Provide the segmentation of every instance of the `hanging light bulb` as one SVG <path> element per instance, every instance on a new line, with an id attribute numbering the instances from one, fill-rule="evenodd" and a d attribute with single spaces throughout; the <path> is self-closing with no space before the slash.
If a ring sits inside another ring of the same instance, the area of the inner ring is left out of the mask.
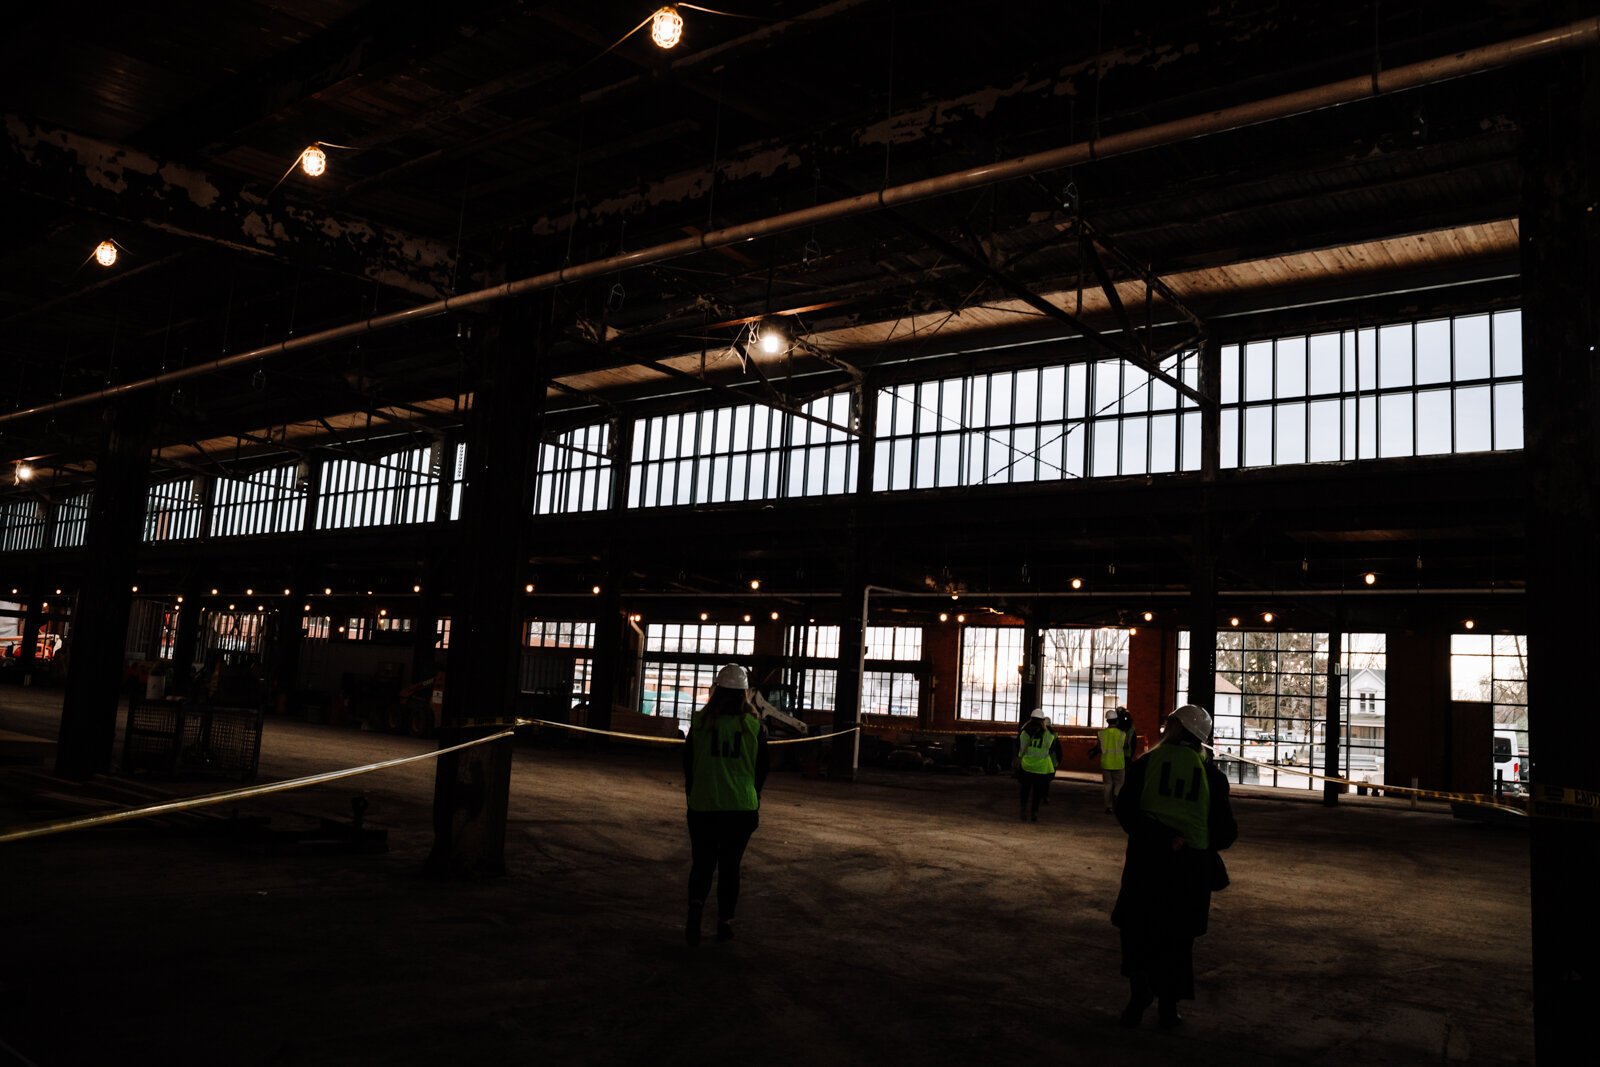
<path id="1" fill-rule="evenodd" d="M 1377 577 L 1375 573 L 1369 571 L 1364 574 L 1363 579 L 1366 585 L 1370 586 L 1375 584 Z"/>
<path id="2" fill-rule="evenodd" d="M 210 590 L 211 595 L 215 596 L 219 594 L 219 589 L 215 587 Z"/>
<path id="3" fill-rule="evenodd" d="M 965 614 L 958 614 L 956 617 L 956 621 L 959 623 L 965 623 Z"/>
<path id="4" fill-rule="evenodd" d="M 701 622 L 705 622 L 708 621 L 709 616 L 707 612 L 701 612 L 699 616 Z"/>
<path id="5" fill-rule="evenodd" d="M 1135 627 L 1130 627 L 1127 631 L 1130 637 L 1138 635 L 1138 629 Z"/>
<path id="6" fill-rule="evenodd" d="M 666 5 L 655 11 L 651 21 L 651 38 L 653 43 L 664 50 L 673 48 L 681 41 L 684 23 L 683 19 L 674 6 Z"/>
<path id="7" fill-rule="evenodd" d="M 1071 581 L 1070 585 L 1073 590 L 1078 590 L 1082 588 L 1083 583 L 1081 578 L 1074 577 Z"/>
<path id="8" fill-rule="evenodd" d="M 1265 623 L 1271 623 L 1275 620 L 1275 614 L 1269 611 L 1263 613 L 1262 618 Z"/>
<path id="9" fill-rule="evenodd" d="M 775 611 L 770 613 L 770 619 L 773 621 L 777 621 L 780 617 L 779 612 Z"/>
<path id="10" fill-rule="evenodd" d="M 17 466 L 15 472 L 15 482 L 19 484 L 30 481 L 33 477 L 35 472 L 33 467 L 25 462 Z"/>
<path id="11" fill-rule="evenodd" d="M 760 589 L 761 583 L 759 579 L 751 579 L 749 583 L 750 589 L 754 591 Z"/>
<path id="12" fill-rule="evenodd" d="M 749 614 L 744 614 L 742 617 L 742 621 L 745 623 L 750 623 L 753 617 Z"/>
<path id="13" fill-rule="evenodd" d="M 1230 626 L 1234 627 L 1238 627 L 1240 624 L 1240 617 L 1234 616 L 1229 618 L 1229 622 Z"/>
<path id="14" fill-rule="evenodd" d="M 531 583 L 526 583 L 524 589 L 525 593 L 530 594 L 534 592 L 534 585 Z"/>
<path id="15" fill-rule="evenodd" d="M 1475 628 L 1475 622 L 1471 619 L 1466 619 L 1463 624 L 1465 629 L 1472 630 Z"/>
<path id="16" fill-rule="evenodd" d="M 591 591 L 593 595 L 599 595 L 602 591 L 602 587 L 599 584 L 593 585 Z"/>
<path id="17" fill-rule="evenodd" d="M 947 622 L 949 617 L 947 613 L 939 613 L 939 621 L 942 623 Z"/>
<path id="18" fill-rule="evenodd" d="M 420 593 L 421 589 L 421 584 L 414 584 L 412 588 L 414 593 Z"/>
<path id="19" fill-rule="evenodd" d="M 327 155 L 319 145 L 314 144 L 304 149 L 300 157 L 300 167 L 306 175 L 313 178 L 319 177 L 324 174 L 327 168 Z"/>
<path id="20" fill-rule="evenodd" d="M 769 326 L 762 333 L 759 343 L 762 351 L 766 354 L 775 355 L 781 352 L 785 346 L 785 339 L 782 333 L 775 328 Z"/>
<path id="21" fill-rule="evenodd" d="M 110 240 L 104 240 L 95 247 L 94 257 L 97 263 L 103 267 L 109 268 L 115 264 L 118 258 L 118 247 Z"/>
<path id="22" fill-rule="evenodd" d="M 332 592 L 331 587 L 324 587 L 324 595 L 331 595 Z"/>
<path id="23" fill-rule="evenodd" d="M 1153 621 L 1154 617 L 1153 613 L 1150 611 L 1145 611 L 1142 617 L 1145 622 L 1149 622 Z"/>

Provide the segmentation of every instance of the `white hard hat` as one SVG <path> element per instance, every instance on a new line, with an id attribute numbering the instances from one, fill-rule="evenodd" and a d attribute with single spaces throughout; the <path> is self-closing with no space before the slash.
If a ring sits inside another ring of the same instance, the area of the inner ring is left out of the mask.
<path id="1" fill-rule="evenodd" d="M 1030 719 L 1046 719 L 1046 714 L 1043 709 L 1036 709 L 1030 714 Z"/>
<path id="2" fill-rule="evenodd" d="M 749 690 L 749 677 L 745 668 L 735 663 L 730 663 L 720 668 L 714 683 L 715 687 L 740 690 Z"/>
<path id="3" fill-rule="evenodd" d="M 1188 732 L 1202 742 L 1210 740 L 1212 729 L 1212 717 L 1207 709 L 1198 705 L 1186 704 L 1177 708 L 1172 715 Z"/>

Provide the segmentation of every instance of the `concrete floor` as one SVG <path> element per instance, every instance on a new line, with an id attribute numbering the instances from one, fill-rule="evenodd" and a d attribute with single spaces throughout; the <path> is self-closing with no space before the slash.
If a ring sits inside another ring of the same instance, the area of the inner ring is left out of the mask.
<path id="1" fill-rule="evenodd" d="M 370 798 L 370 819 L 389 828 L 391 851 L 381 856 L 252 856 L 207 833 L 138 823 L 0 846 L 4 963 L 0 970 L 0 1060 L 49 1065 L 121 1062 L 176 1064 L 1033 1063 L 1080 1056 L 1097 1065 L 1532 1063 L 1527 836 L 1384 800 L 1357 797 L 1333 810 L 1280 795 L 1236 798 L 1242 840 L 1227 856 L 1235 884 L 1215 899 L 1211 934 L 1196 945 L 1200 992 L 1179 1032 L 1122 1031 L 1116 933 L 1107 920 L 1121 868 L 1123 837 L 1089 781 L 1059 780 L 1038 825 L 1017 823 L 1011 780 L 868 771 L 852 786 L 774 774 L 748 858 L 737 941 L 685 950 L 681 933 L 687 846 L 675 753 L 520 747 L 516 755 L 505 878 L 469 885 L 418 877 L 430 840 L 431 762 L 244 805 L 286 827 L 346 814 L 353 792 Z M 284 778 L 423 750 L 425 741 L 270 719 L 262 749 L 262 778 Z M 0 727 L 54 737 L 60 694 L 0 688 Z M 60 814 L 0 788 L 0 822 L 16 825 Z M 175 792 L 227 787 L 185 781 Z"/>

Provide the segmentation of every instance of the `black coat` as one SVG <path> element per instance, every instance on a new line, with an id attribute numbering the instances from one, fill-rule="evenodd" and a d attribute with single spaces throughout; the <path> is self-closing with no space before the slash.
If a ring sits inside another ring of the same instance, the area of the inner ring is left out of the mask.
<path id="1" fill-rule="evenodd" d="M 1232 845 L 1237 837 L 1237 825 L 1231 809 L 1228 780 L 1210 761 L 1205 765 L 1210 795 L 1209 827 L 1210 849 L 1172 848 L 1176 833 L 1142 813 L 1140 805 L 1148 762 L 1148 752 L 1129 767 L 1125 783 L 1116 800 L 1115 812 L 1129 839 L 1119 895 L 1112 913 L 1112 923 L 1123 929 L 1135 927 L 1176 937 L 1194 938 L 1206 933 L 1211 896 L 1210 882 L 1214 853 Z"/>

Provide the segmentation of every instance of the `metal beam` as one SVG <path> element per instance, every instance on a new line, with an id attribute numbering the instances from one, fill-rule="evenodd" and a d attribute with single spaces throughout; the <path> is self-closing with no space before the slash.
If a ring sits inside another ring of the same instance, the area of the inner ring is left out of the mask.
<path id="1" fill-rule="evenodd" d="M 128 223 L 308 267 L 328 269 L 433 299 L 449 292 L 456 259 L 449 245 L 356 218 L 327 216 L 315 208 L 258 193 L 245 182 L 8 114 L 0 131 L 0 181 L 10 192 L 25 194 Z"/>

